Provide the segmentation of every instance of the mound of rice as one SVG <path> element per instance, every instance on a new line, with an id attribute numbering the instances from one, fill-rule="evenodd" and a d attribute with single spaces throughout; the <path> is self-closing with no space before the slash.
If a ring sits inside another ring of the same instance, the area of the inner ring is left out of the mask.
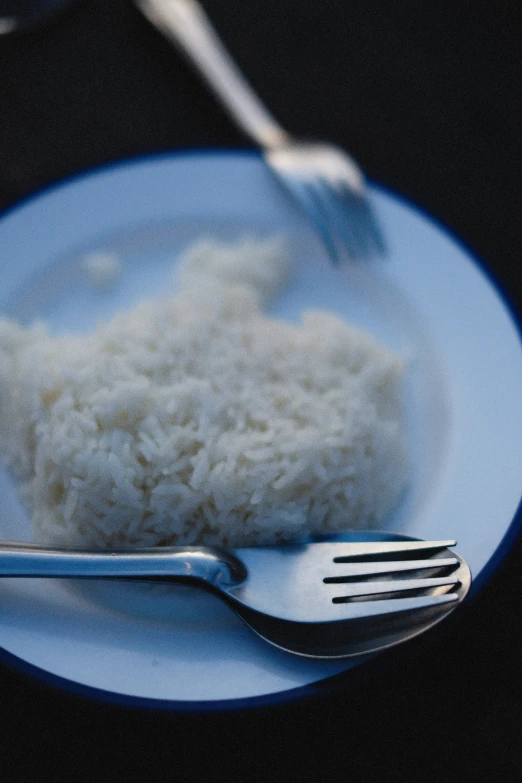
<path id="1" fill-rule="evenodd" d="M 188 251 L 179 266 L 180 292 L 174 296 L 141 304 L 103 324 L 87 337 L 51 336 L 41 323 L 25 329 L 11 320 L 0 319 L 0 444 L 6 462 L 21 481 L 22 495 L 31 513 L 36 538 L 47 543 L 102 547 L 204 543 L 234 546 L 276 543 L 318 533 L 376 526 L 394 506 L 406 484 L 407 470 L 400 399 L 403 362 L 369 337 L 328 312 L 306 312 L 299 326 L 263 315 L 260 304 L 281 287 L 288 270 L 281 242 L 246 240 L 230 248 L 203 241 Z"/>

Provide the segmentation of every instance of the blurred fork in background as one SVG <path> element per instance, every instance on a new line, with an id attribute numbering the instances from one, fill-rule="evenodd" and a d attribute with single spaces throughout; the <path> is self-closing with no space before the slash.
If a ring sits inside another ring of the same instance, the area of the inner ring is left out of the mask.
<path id="1" fill-rule="evenodd" d="M 296 140 L 279 125 L 254 92 L 228 53 L 197 0 L 135 0 L 136 5 L 155 27 L 180 49 L 200 72 L 238 126 L 262 149 L 266 163 L 311 219 L 333 262 L 337 265 L 345 259 L 370 259 L 384 253 L 383 238 L 369 202 L 363 174 L 357 164 L 346 152 L 331 144 Z"/>

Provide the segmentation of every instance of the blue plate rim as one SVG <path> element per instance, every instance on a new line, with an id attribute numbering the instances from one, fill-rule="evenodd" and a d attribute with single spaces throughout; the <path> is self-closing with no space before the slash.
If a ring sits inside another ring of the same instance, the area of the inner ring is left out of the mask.
<path id="1" fill-rule="evenodd" d="M 152 711 L 165 711 L 181 713 L 218 713 L 254 710 L 281 705 L 289 702 L 314 700 L 334 691 L 338 691 L 360 677 L 362 672 L 382 668 L 378 663 L 384 657 L 379 654 L 346 671 L 303 686 L 267 695 L 226 700 L 184 701 L 158 699 L 125 695 L 81 684 L 51 673 L 24 660 L 0 647 L 0 662 L 13 670 L 44 683 L 55 689 L 86 698 L 91 701 Z M 0 221 L 12 213 L 45 195 L 72 183 L 116 169 L 145 163 L 149 161 L 186 157 L 221 156 L 262 158 L 262 153 L 258 149 L 201 147 L 197 148 L 176 149 L 144 153 L 102 163 L 73 173 L 52 181 L 14 202 L 0 212 Z M 498 295 L 516 329 L 522 348 L 522 317 L 515 305 L 488 265 L 469 244 L 441 220 L 403 194 L 368 178 L 369 184 L 375 189 L 389 195 L 426 219 L 454 242 L 480 270 Z M 511 522 L 501 541 L 478 576 L 473 582 L 466 601 L 468 605 L 500 566 L 522 531 L 522 492 L 519 504 Z M 441 631 L 439 626 L 429 632 L 440 634 L 444 629 L 444 623 Z M 383 660 L 390 661 L 390 650 Z"/>

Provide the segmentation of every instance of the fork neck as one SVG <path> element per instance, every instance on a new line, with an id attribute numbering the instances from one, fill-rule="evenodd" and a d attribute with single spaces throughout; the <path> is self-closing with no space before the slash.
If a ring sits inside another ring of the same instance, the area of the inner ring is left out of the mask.
<path id="1" fill-rule="evenodd" d="M 287 146 L 291 143 L 291 138 L 275 119 L 264 105 L 229 54 L 202 7 L 196 0 L 134 0 L 144 14 L 189 60 L 200 73 L 239 127 L 256 143 L 264 149 L 277 149 Z"/>
<path id="2" fill-rule="evenodd" d="M 243 563 L 231 553 L 216 547 L 163 547 L 144 549 L 111 550 L 107 551 L 62 549 L 14 542 L 0 542 L 0 576 L 97 578 L 116 577 L 158 577 L 202 580 L 217 587 L 229 587 L 241 583 L 246 577 L 246 569 Z"/>

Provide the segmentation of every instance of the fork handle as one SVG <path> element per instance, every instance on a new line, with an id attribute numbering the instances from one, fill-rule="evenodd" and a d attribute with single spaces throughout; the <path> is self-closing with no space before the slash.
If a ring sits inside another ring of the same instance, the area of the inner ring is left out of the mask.
<path id="1" fill-rule="evenodd" d="M 136 4 L 153 25 L 169 40 L 175 44 L 198 70 L 214 91 L 237 125 L 256 143 L 266 149 L 276 149 L 291 143 L 291 138 L 277 122 L 260 100 L 227 51 L 201 6 L 196 0 L 135 0 Z"/>
<path id="2" fill-rule="evenodd" d="M 169 547 L 130 549 L 115 549 L 107 551 L 53 548 L 32 544 L 13 542 L 0 542 L 0 577 L 49 577 L 96 578 L 159 577 L 183 580 L 189 579 L 202 580 L 218 587 L 235 585 L 246 579 L 246 569 L 242 562 L 228 551 L 215 547 Z"/>

